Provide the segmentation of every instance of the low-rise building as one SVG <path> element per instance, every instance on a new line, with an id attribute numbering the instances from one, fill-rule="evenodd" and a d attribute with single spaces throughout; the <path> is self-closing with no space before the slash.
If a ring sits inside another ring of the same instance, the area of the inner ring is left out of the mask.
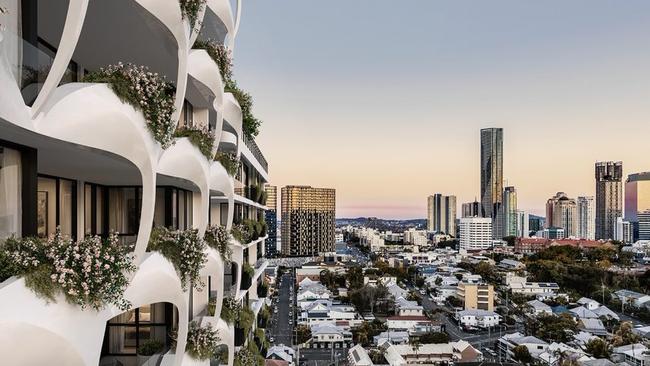
<path id="1" fill-rule="evenodd" d="M 352 345 L 352 333 L 342 327 L 327 323 L 322 324 L 315 324 L 311 326 L 311 332 L 312 336 L 311 343 L 311 348 L 346 348 Z"/>
<path id="2" fill-rule="evenodd" d="M 507 272 L 505 278 L 505 283 L 512 292 L 529 296 L 535 296 L 539 295 L 550 296 L 554 296 L 558 292 L 560 288 L 558 284 L 553 282 L 529 282 L 524 276 L 518 276 L 511 272 Z"/>
<path id="3" fill-rule="evenodd" d="M 636 307 L 640 307 L 645 305 L 645 304 L 650 302 L 650 295 L 644 294 L 629 290 L 619 290 L 613 293 L 624 305 L 631 305 Z"/>
<path id="4" fill-rule="evenodd" d="M 374 344 L 379 345 L 385 342 L 389 342 L 392 344 L 407 344 L 409 341 L 409 333 L 406 331 L 402 331 L 391 330 L 382 332 L 378 335 L 373 337 Z"/>
<path id="5" fill-rule="evenodd" d="M 637 344 L 632 344 L 613 348 L 611 357 L 614 362 L 624 362 L 631 366 L 646 366 L 650 365 L 650 354 L 649 350 L 645 345 L 640 343 L 635 343 Z"/>
<path id="6" fill-rule="evenodd" d="M 516 346 L 525 346 L 528 350 L 531 356 L 536 359 L 539 359 L 539 355 L 546 351 L 549 345 L 545 341 L 533 336 L 526 336 L 518 332 L 510 334 L 507 334 L 497 340 L 497 347 L 500 357 L 509 360 L 513 360 L 514 353 L 513 351 Z"/>
<path id="7" fill-rule="evenodd" d="M 266 355 L 266 359 L 278 360 L 286 362 L 289 366 L 293 366 L 294 364 L 295 350 L 290 347 L 282 345 L 274 345 L 276 346 L 271 346 L 268 350 Z"/>
<path id="8" fill-rule="evenodd" d="M 481 310 L 475 309 L 470 310 L 464 310 L 456 312 L 455 317 L 456 321 L 462 326 L 468 328 L 481 328 L 485 329 L 495 327 L 500 323 L 501 319 L 500 315 L 492 311 Z"/>
<path id="9" fill-rule="evenodd" d="M 477 362 L 482 360 L 482 353 L 473 347 L 468 342 L 460 340 L 460 341 L 443 344 L 424 344 L 416 349 L 409 344 L 401 345 L 384 344 L 381 348 L 384 348 L 384 357 L 390 366 L 403 366 L 427 364 L 455 363 L 472 362 Z"/>
<path id="10" fill-rule="evenodd" d="M 493 285 L 472 283 L 460 282 L 457 289 L 456 295 L 464 304 L 464 310 L 475 309 L 494 311 L 494 290 Z"/>
<path id="11" fill-rule="evenodd" d="M 543 315 L 549 315 L 553 314 L 552 308 L 548 305 L 538 300 L 532 300 L 527 302 L 527 306 L 528 308 L 529 314 L 536 316 Z"/>

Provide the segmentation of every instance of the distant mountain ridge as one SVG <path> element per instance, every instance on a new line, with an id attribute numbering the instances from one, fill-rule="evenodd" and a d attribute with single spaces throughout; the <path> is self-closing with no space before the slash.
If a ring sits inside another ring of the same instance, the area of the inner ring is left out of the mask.
<path id="1" fill-rule="evenodd" d="M 402 220 L 398 219 L 385 219 L 374 217 L 358 217 L 356 218 L 336 218 L 336 226 L 345 226 L 349 225 L 356 226 L 360 226 L 372 228 L 379 230 L 385 230 L 402 231 L 409 228 L 426 228 L 426 219 L 406 219 Z"/>

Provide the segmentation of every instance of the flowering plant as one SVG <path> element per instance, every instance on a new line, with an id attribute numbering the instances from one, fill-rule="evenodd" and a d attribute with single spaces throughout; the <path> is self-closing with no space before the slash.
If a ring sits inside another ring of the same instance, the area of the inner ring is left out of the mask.
<path id="1" fill-rule="evenodd" d="M 240 164 L 240 161 L 235 154 L 219 152 L 215 154 L 214 160 L 219 162 L 224 168 L 230 176 L 234 176 L 239 168 Z"/>
<path id="2" fill-rule="evenodd" d="M 234 364 L 236 366 L 260 366 L 264 365 L 264 358 L 260 354 L 259 350 L 255 347 L 254 343 L 250 342 L 247 347 L 242 347 L 237 353 L 235 357 Z"/>
<path id="3" fill-rule="evenodd" d="M 224 262 L 229 262 L 232 254 L 232 250 L 229 245 L 229 242 L 231 235 L 225 227 L 217 225 L 212 225 L 207 228 L 204 239 L 206 241 L 207 245 L 213 248 L 219 252 Z"/>
<path id="4" fill-rule="evenodd" d="M 117 234 L 111 234 L 105 242 L 98 236 L 89 236 L 75 243 L 61 234 L 58 228 L 56 233 L 46 241 L 37 238 L 7 239 L 6 248 L 19 275 L 25 276 L 25 284 L 42 297 L 54 302 L 56 293 L 62 292 L 69 303 L 78 305 L 83 308 L 90 307 L 100 311 L 107 304 L 112 304 L 125 311 L 131 305 L 122 296 L 128 284 L 128 273 L 136 271 L 130 247 L 119 243 Z"/>
<path id="5" fill-rule="evenodd" d="M 225 45 L 218 43 L 211 39 L 205 41 L 197 39 L 192 48 L 199 49 L 204 49 L 217 65 L 224 83 L 231 82 L 232 78 L 232 52 Z"/>
<path id="6" fill-rule="evenodd" d="M 166 149 L 172 144 L 175 125 L 172 120 L 172 115 L 174 111 L 174 86 L 156 73 L 150 72 L 147 67 L 130 64 L 124 64 L 120 62 L 116 65 L 110 65 L 86 76 L 83 81 L 89 82 L 108 83 L 117 96 L 123 101 L 141 110 L 147 122 L 148 127 L 156 140 Z"/>
<path id="7" fill-rule="evenodd" d="M 231 324 L 237 320 L 239 312 L 241 311 L 241 306 L 235 299 L 228 297 L 223 299 L 223 303 L 221 312 L 220 316 L 226 323 Z"/>
<path id="8" fill-rule="evenodd" d="M 181 10 L 183 17 L 189 21 L 191 28 L 197 31 L 200 26 L 200 22 L 198 22 L 198 14 L 202 8 L 205 4 L 207 0 L 180 0 L 180 4 Z"/>
<path id="9" fill-rule="evenodd" d="M 186 350 L 191 357 L 198 360 L 208 360 L 214 356 L 217 350 L 217 346 L 221 340 L 218 335 L 218 331 L 209 324 L 204 327 L 200 327 L 196 322 L 191 322 L 189 326 Z"/>
<path id="10" fill-rule="evenodd" d="M 164 255 L 174 266 L 179 275 L 183 289 L 186 290 L 189 284 L 200 290 L 204 288 L 204 284 L 200 277 L 200 271 L 207 260 L 206 248 L 206 244 L 200 237 L 197 229 L 182 230 L 172 231 L 163 227 L 155 227 L 152 232 L 147 250 L 150 251 L 157 251 Z"/>
<path id="11" fill-rule="evenodd" d="M 242 244 L 246 244 L 252 241 L 252 233 L 249 229 L 249 226 L 241 224 L 233 224 L 231 231 L 231 233 L 235 239 L 241 243 Z"/>
<path id="12" fill-rule="evenodd" d="M 251 95 L 240 88 L 238 86 L 236 82 L 231 80 L 232 81 L 226 82 L 225 91 L 232 93 L 240 106 L 242 114 L 242 122 L 243 132 L 246 138 L 253 139 L 258 135 L 260 126 L 263 123 L 252 114 L 253 100 Z"/>
<path id="13" fill-rule="evenodd" d="M 175 137 L 187 137 L 191 143 L 197 147 L 205 157 L 209 160 L 212 158 L 212 151 L 214 144 L 215 135 L 205 127 L 190 127 L 185 126 L 177 128 L 175 132 Z"/>

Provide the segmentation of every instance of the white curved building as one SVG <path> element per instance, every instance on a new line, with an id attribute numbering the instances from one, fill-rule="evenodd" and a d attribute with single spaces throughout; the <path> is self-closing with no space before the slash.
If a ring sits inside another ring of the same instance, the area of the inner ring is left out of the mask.
<path id="1" fill-rule="evenodd" d="M 197 15 L 197 23 L 192 25 L 179 0 L 14 0 L 3 2 L 0 14 L 0 212 L 0 245 L 9 237 L 49 237 L 57 228 L 76 241 L 87 235 L 107 236 L 111 232 L 118 232 L 122 244 L 132 244 L 136 268 L 123 295 L 133 306 L 124 312 L 112 305 L 98 311 L 69 304 L 61 294 L 52 302 L 37 296 L 21 277 L 11 276 L 0 283 L 0 356 L 4 365 L 137 365 L 136 349 L 148 339 L 157 339 L 165 345 L 161 365 L 209 365 L 210 361 L 196 361 L 184 352 L 190 321 L 218 328 L 220 341 L 228 350 L 227 365 L 232 365 L 237 349 L 254 340 L 237 338 L 235 327 L 219 317 L 225 298 L 232 298 L 258 315 L 265 300 L 257 294 L 267 264 L 264 255 L 266 235 L 246 243 L 230 239 L 231 261 L 227 263 L 215 249 L 207 249 L 207 260 L 200 274 L 206 288 L 184 290 L 175 266 L 161 253 L 147 251 L 152 227 L 163 226 L 176 230 L 197 229 L 201 237 L 211 224 L 228 228 L 244 220 L 263 220 L 266 207 L 256 193 L 268 183 L 268 164 L 254 141 L 243 134 L 241 109 L 234 95 L 225 92 L 219 66 L 204 49 L 193 49 L 194 42 L 211 40 L 233 49 L 241 16 L 241 1 L 207 0 Z M 158 141 L 150 130 L 146 114 L 117 96 L 109 84 L 84 82 L 84 76 L 116 63 L 143 65 L 173 85 L 173 125 L 208 129 L 215 139 L 210 154 L 229 153 L 241 160 L 234 177 L 220 162 L 207 157 L 189 137 L 176 138 L 168 147 Z M 215 316 L 209 316 L 209 299 L 214 298 Z M 177 332 L 178 342 L 171 340 L 170 333 Z M 250 265 L 254 274 L 241 272 Z"/>

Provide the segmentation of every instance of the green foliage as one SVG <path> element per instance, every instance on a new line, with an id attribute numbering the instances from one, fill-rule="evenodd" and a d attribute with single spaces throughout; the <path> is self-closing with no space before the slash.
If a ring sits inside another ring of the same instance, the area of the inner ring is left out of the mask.
<path id="1" fill-rule="evenodd" d="M 147 339 L 138 347 L 137 352 L 138 355 L 147 356 L 151 356 L 158 353 L 162 352 L 164 348 L 164 343 L 157 339 Z"/>
<path id="2" fill-rule="evenodd" d="M 239 168 L 240 164 L 240 161 L 235 154 L 221 152 L 217 152 L 214 157 L 214 160 L 218 162 L 223 166 L 226 171 L 230 176 L 234 176 Z"/>
<path id="3" fill-rule="evenodd" d="M 0 283 L 1 283 L 13 276 L 18 274 L 18 268 L 16 268 L 13 262 L 9 256 L 5 248 L 4 249 L 4 244 L 0 244 Z M 11 238 L 7 240 L 16 240 Z"/>
<path id="4" fill-rule="evenodd" d="M 351 303 L 354 304 L 358 311 L 362 313 L 370 312 L 371 313 L 375 313 L 375 311 L 379 313 L 386 314 L 394 309 L 394 301 L 386 286 L 380 284 L 376 286 L 365 285 L 358 289 L 350 290 L 348 294 Z"/>
<path id="5" fill-rule="evenodd" d="M 158 251 L 170 261 L 174 266 L 180 278 L 183 289 L 187 289 L 190 284 L 200 290 L 205 284 L 201 281 L 200 272 L 207 260 L 206 245 L 204 241 L 199 237 L 197 229 L 172 231 L 163 227 L 157 227 L 152 230 L 147 250 L 150 251 Z"/>
<path id="6" fill-rule="evenodd" d="M 209 39 L 205 41 L 197 39 L 193 46 L 194 49 L 204 49 L 217 65 L 224 83 L 229 83 L 232 79 L 232 53 L 225 45 L 218 43 L 213 40 Z"/>
<path id="7" fill-rule="evenodd" d="M 577 324 L 571 315 L 565 313 L 558 315 L 541 315 L 534 319 L 528 319 L 525 325 L 527 333 L 531 334 L 550 343 L 553 342 L 570 342 L 577 330 Z"/>
<path id="8" fill-rule="evenodd" d="M 520 345 L 513 348 L 513 359 L 523 364 L 528 364 L 532 362 L 532 357 L 527 347 L 523 345 Z"/>
<path id="9" fill-rule="evenodd" d="M 238 302 L 233 299 L 228 297 L 229 298 L 224 298 L 220 316 L 225 322 L 229 324 L 233 324 L 238 319 L 239 313 L 241 310 L 241 306 Z"/>
<path id="10" fill-rule="evenodd" d="M 190 127 L 185 126 L 183 127 L 179 127 L 175 132 L 174 137 L 180 138 L 187 137 L 191 143 L 197 147 L 200 151 L 208 160 L 212 160 L 212 152 L 214 145 L 215 141 L 215 137 L 213 133 L 204 128 L 200 128 Z"/>
<path id="11" fill-rule="evenodd" d="M 225 227 L 218 225 L 212 225 L 207 228 L 204 237 L 204 239 L 207 245 L 216 250 L 220 253 L 222 260 L 226 263 L 230 261 L 232 253 L 232 249 L 230 247 L 230 234 Z"/>
<path id="12" fill-rule="evenodd" d="M 251 95 L 239 88 L 235 81 L 231 81 L 226 83 L 225 91 L 232 93 L 241 108 L 242 114 L 243 132 L 245 137 L 252 140 L 259 134 L 259 129 L 262 122 L 255 117 L 252 112 L 253 102 Z"/>
<path id="13" fill-rule="evenodd" d="M 119 63 L 115 65 L 111 65 L 96 72 L 91 73 L 84 77 L 84 82 L 107 83 L 120 100 L 142 111 L 148 127 L 157 141 L 165 148 L 169 147 L 173 142 L 173 136 L 176 126 L 171 117 L 174 111 L 174 100 L 175 88 L 172 84 L 165 81 L 164 77 L 160 77 L 157 73 L 150 73 L 147 67 Z"/>
<path id="14" fill-rule="evenodd" d="M 620 323 L 613 335 L 611 341 L 614 347 L 617 347 L 631 344 L 639 342 L 642 338 L 640 336 L 632 332 L 633 325 L 630 321 L 626 321 Z"/>
<path id="15" fill-rule="evenodd" d="M 218 345 L 221 340 L 218 336 L 218 331 L 208 324 L 204 327 L 202 327 L 196 322 L 191 322 L 189 326 L 186 347 L 186 352 L 193 358 L 197 360 L 203 361 L 211 359 L 215 354 Z"/>
<path id="16" fill-rule="evenodd" d="M 446 300 L 449 305 L 453 307 L 464 307 L 464 305 L 463 301 L 458 298 L 454 296 L 450 296 L 446 298 Z"/>
<path id="17" fill-rule="evenodd" d="M 309 326 L 302 324 L 296 328 L 298 343 L 302 344 L 308 341 L 312 338 L 311 330 Z"/>
<path id="18" fill-rule="evenodd" d="M 195 31 L 199 31 L 200 25 L 198 18 L 200 10 L 205 6 L 206 0 L 179 0 L 181 11 L 183 18 L 187 19 L 189 23 L 191 28 Z"/>
<path id="19" fill-rule="evenodd" d="M 267 280 L 262 280 L 259 284 L 257 288 L 257 293 L 258 297 L 262 298 L 266 298 L 268 295 L 268 291 L 269 287 L 266 281 Z"/>
<path id="20" fill-rule="evenodd" d="M 349 290 L 360 289 L 363 285 L 364 277 L 362 268 L 359 266 L 352 266 L 347 271 L 347 279 L 349 284 L 348 287 Z"/>
<path id="21" fill-rule="evenodd" d="M 611 351 L 610 353 L 609 345 L 603 340 L 599 338 L 595 338 L 586 343 L 586 352 L 590 354 L 596 358 L 609 358 Z"/>
<path id="22" fill-rule="evenodd" d="M 252 310 L 248 306 L 244 306 L 240 308 L 240 309 L 237 315 L 236 322 L 236 327 L 244 330 L 244 334 L 245 338 L 248 338 L 254 324 L 255 320 L 255 316 Z"/>
<path id="23" fill-rule="evenodd" d="M 353 342 L 356 344 L 361 344 L 365 347 L 369 346 L 372 343 L 373 337 L 378 335 L 382 332 L 388 329 L 384 323 L 377 319 L 376 319 L 371 322 L 364 322 L 359 325 L 351 330 L 353 335 Z"/>
<path id="24" fill-rule="evenodd" d="M 432 344 L 430 343 L 437 344 L 448 343 L 449 341 L 449 337 L 447 333 L 441 332 L 432 332 L 424 334 L 420 337 L 420 341 L 425 344 Z"/>
<path id="25" fill-rule="evenodd" d="M 216 308 L 216 300 L 218 300 L 214 297 L 210 297 L 208 302 L 207 313 L 208 311 L 208 316 L 215 316 Z"/>
<path id="26" fill-rule="evenodd" d="M 240 349 L 235 356 L 234 366 L 264 366 L 264 357 L 260 354 L 260 350 L 257 348 L 253 342 L 249 342 L 247 346 Z"/>

